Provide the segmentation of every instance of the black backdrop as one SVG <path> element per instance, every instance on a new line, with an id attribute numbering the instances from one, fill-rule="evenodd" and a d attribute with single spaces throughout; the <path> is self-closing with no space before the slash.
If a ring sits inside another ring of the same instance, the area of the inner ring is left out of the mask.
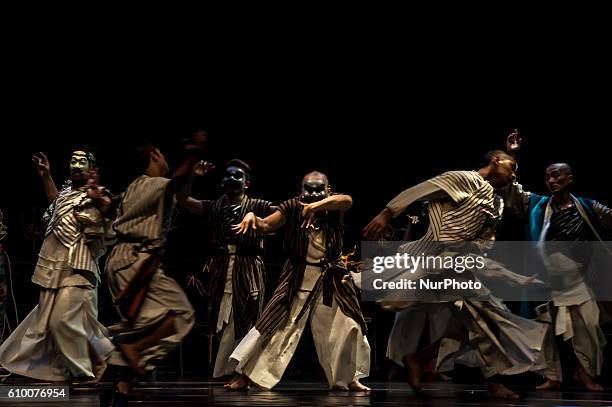
<path id="1" fill-rule="evenodd" d="M 322 63 L 313 69 L 312 62 L 303 69 L 236 68 L 223 75 L 191 66 L 187 76 L 179 69 L 168 72 L 145 65 L 139 69 L 108 65 L 94 72 L 88 66 L 33 68 L 26 69 L 9 82 L 0 133 L 0 204 L 8 221 L 9 237 L 4 246 L 12 258 L 15 294 L 22 318 L 38 299 L 29 280 L 38 243 L 31 240 L 30 223 L 39 218 L 45 203 L 43 189 L 32 168 L 29 155 L 36 151 L 46 151 L 52 163 L 54 177 L 59 184 L 67 172 L 65 163 L 71 146 L 77 142 L 96 146 L 103 183 L 120 192 L 130 180 L 127 146 L 131 140 L 146 138 L 157 142 L 175 164 L 180 140 L 197 128 L 209 129 L 211 140 L 207 154 L 219 166 L 228 159 L 238 157 L 250 163 L 255 171 L 251 195 L 277 201 L 296 195 L 302 175 L 313 168 L 327 173 L 335 190 L 353 195 L 355 204 L 347 219 L 347 244 L 359 242 L 359 231 L 385 203 L 404 188 L 443 171 L 453 169 L 475 169 L 486 150 L 503 147 L 507 130 L 518 126 L 526 140 L 520 164 L 520 178 L 531 191 L 545 193 L 543 170 L 549 162 L 568 161 L 575 168 L 576 193 L 612 204 L 609 178 L 604 171 L 609 167 L 610 153 L 608 146 L 610 102 L 603 97 L 607 85 L 586 74 L 569 83 L 556 72 L 521 70 L 521 77 L 514 72 L 491 74 L 482 69 L 434 70 L 428 74 L 403 71 L 401 67 L 375 69 L 376 64 L 329 67 Z M 188 274 L 199 271 L 202 259 L 202 230 L 192 216 L 180 214 L 171 237 L 168 268 L 182 284 Z M 206 198 L 219 196 L 219 173 L 196 185 L 195 194 Z M 196 373 L 205 357 L 197 335 L 188 348 L 193 364 L 187 367 Z M 369 309 L 370 316 L 379 316 L 378 362 L 382 359 L 389 318 Z M 273 288 L 275 265 L 282 257 L 272 239 L 269 257 L 270 282 Z M 110 321 L 114 314 L 103 297 L 101 319 Z"/>

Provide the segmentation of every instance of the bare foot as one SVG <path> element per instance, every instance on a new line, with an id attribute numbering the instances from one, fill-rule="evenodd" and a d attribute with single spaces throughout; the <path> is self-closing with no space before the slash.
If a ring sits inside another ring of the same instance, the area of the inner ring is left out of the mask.
<path id="1" fill-rule="evenodd" d="M 402 361 L 409 372 L 408 378 L 408 382 L 411 387 L 415 393 L 419 393 L 422 391 L 421 384 L 421 379 L 423 372 L 423 368 L 420 362 L 415 355 L 407 355 L 402 358 Z"/>
<path id="2" fill-rule="evenodd" d="M 370 388 L 364 385 L 357 379 L 355 379 L 350 383 L 348 387 L 350 392 L 351 391 L 370 392 L 371 390 Z"/>
<path id="3" fill-rule="evenodd" d="M 247 376 L 243 374 L 236 377 L 223 387 L 227 389 L 228 390 L 234 390 L 232 391 L 241 390 L 249 390 L 250 380 Z"/>
<path id="4" fill-rule="evenodd" d="M 119 381 L 116 386 L 116 388 L 117 392 L 126 395 L 130 395 L 132 391 L 132 385 L 130 382 L 124 381 Z"/>
<path id="5" fill-rule="evenodd" d="M 519 395 L 513 392 L 504 385 L 500 383 L 491 382 L 487 382 L 487 394 L 489 397 L 498 398 L 502 399 L 515 400 L 519 399 Z"/>
<path id="6" fill-rule="evenodd" d="M 121 351 L 126 358 L 131 367 L 138 375 L 142 377 L 146 376 L 146 372 L 143 364 L 140 357 L 140 352 L 137 351 L 134 345 L 128 344 L 120 344 L 119 347 Z"/>
<path id="7" fill-rule="evenodd" d="M 235 382 L 240 378 L 241 374 L 235 373 L 229 381 L 229 382 L 224 385 L 225 388 L 227 388 Z"/>
<path id="8" fill-rule="evenodd" d="M 574 379 L 583 383 L 586 388 L 591 391 L 603 391 L 603 387 L 599 383 L 595 382 L 591 376 L 589 376 L 585 369 L 581 366 L 575 371 Z"/>
<path id="9" fill-rule="evenodd" d="M 560 390 L 560 384 L 562 384 L 558 381 L 547 379 L 543 384 L 536 386 L 535 390 L 554 390 L 552 391 Z"/>

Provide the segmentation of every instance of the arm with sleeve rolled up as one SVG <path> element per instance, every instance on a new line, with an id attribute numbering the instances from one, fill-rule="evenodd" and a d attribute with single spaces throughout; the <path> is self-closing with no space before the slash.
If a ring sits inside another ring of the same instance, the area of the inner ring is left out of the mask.
<path id="1" fill-rule="evenodd" d="M 55 184 L 50 174 L 46 174 L 48 175 L 42 177 L 43 184 L 47 198 L 48 202 L 50 203 L 54 201 L 57 197 L 59 193 Z"/>
<path id="2" fill-rule="evenodd" d="M 48 202 L 51 203 L 56 199 L 59 193 L 57 188 L 51 175 L 50 168 L 50 164 L 48 159 L 44 153 L 41 152 L 32 156 L 32 160 L 36 168 L 38 174 L 41 178 L 47 198 Z"/>
<path id="3" fill-rule="evenodd" d="M 186 156 L 182 162 L 172 174 L 170 178 L 171 179 L 166 188 L 166 195 L 178 195 L 193 178 L 194 173 L 201 170 L 205 173 L 210 168 L 209 164 L 201 160 L 198 160 L 198 156 L 202 154 L 205 145 L 207 141 L 207 136 L 194 133 L 192 136 L 191 143 L 184 146 L 184 152 Z M 188 193 L 192 187 L 190 185 L 189 188 Z"/>
<path id="4" fill-rule="evenodd" d="M 274 232 L 280 228 L 287 222 L 284 214 L 281 210 L 277 210 L 267 217 L 263 218 L 256 216 L 253 212 L 249 212 L 239 224 L 232 226 L 232 228 L 236 234 L 243 234 L 247 233 L 249 229 L 257 230 L 262 233 L 269 234 Z"/>
<path id="5" fill-rule="evenodd" d="M 352 205 L 352 200 L 351 196 L 343 194 L 338 194 L 336 195 L 332 195 L 319 201 L 313 203 L 307 204 L 302 204 L 305 211 L 308 212 L 335 211 L 346 212 Z"/>
<path id="6" fill-rule="evenodd" d="M 187 180 L 177 194 L 177 201 L 185 208 L 189 211 L 195 214 L 201 214 L 205 212 L 206 205 L 205 205 L 203 200 L 196 199 L 190 196 L 195 176 L 202 176 L 206 175 L 215 168 L 213 164 L 203 161 L 198 161 L 193 167 Z"/>
<path id="7" fill-rule="evenodd" d="M 524 219 L 528 216 L 531 192 L 524 191 L 523 186 L 514 179 L 512 183 L 505 187 L 500 189 L 499 191 L 503 198 L 505 208 L 516 217 Z M 523 143 L 523 139 L 517 128 L 512 130 L 506 139 L 506 152 L 514 157 L 518 169 L 518 157 Z"/>
<path id="8" fill-rule="evenodd" d="M 258 230 L 262 233 L 269 234 L 274 232 L 286 224 L 287 219 L 283 211 L 279 209 L 264 218 L 256 216 L 254 212 L 249 212 L 239 224 L 233 226 L 232 229 L 238 234 L 245 234 L 249 229 Z M 347 211 L 352 205 L 352 199 L 349 195 L 337 194 L 313 203 L 307 204 L 302 203 L 302 208 L 301 215 L 304 220 L 302 227 L 308 227 L 312 222 L 316 213 L 326 211 L 338 211 L 342 213 Z"/>
<path id="9" fill-rule="evenodd" d="M 307 204 L 301 203 L 302 207 L 301 216 L 303 220 L 302 225 L 303 228 L 307 228 L 311 226 L 315 220 L 317 212 L 324 212 L 328 211 L 331 212 L 335 211 L 339 212 L 341 217 L 343 216 L 344 212 L 348 211 L 351 207 L 353 202 L 351 196 L 344 194 L 338 194 L 329 196 L 319 201 Z"/>
<path id="10" fill-rule="evenodd" d="M 203 214 L 203 206 L 202 201 L 194 198 L 190 196 L 193 183 L 193 176 L 192 174 L 182 187 L 177 195 L 177 199 L 178 203 L 190 212 L 196 214 Z"/>
<path id="11" fill-rule="evenodd" d="M 197 161 L 196 155 L 190 154 L 178 167 L 172 174 L 169 182 L 166 188 L 166 194 L 173 195 L 177 195 L 177 199 L 181 192 L 187 188 L 188 188 L 187 193 L 190 192 L 191 188 L 190 182 L 192 182 L 192 169 Z"/>

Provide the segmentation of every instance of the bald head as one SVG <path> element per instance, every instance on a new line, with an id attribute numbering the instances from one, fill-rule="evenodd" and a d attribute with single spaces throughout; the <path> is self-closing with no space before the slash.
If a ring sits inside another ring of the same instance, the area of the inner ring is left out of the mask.
<path id="1" fill-rule="evenodd" d="M 556 163 L 547 167 L 545 174 L 545 181 L 550 192 L 554 195 L 562 194 L 569 189 L 570 186 L 573 182 L 573 175 L 571 167 L 565 163 Z"/>
<path id="2" fill-rule="evenodd" d="M 554 170 L 560 171 L 568 175 L 572 175 L 573 173 L 571 168 L 569 164 L 565 163 L 555 163 L 550 165 L 547 167 L 546 172 L 547 173 L 550 171 L 556 171 Z"/>
<path id="3" fill-rule="evenodd" d="M 312 171 L 304 176 L 303 181 L 304 182 L 308 179 L 313 179 L 311 180 L 317 179 L 322 180 L 325 184 L 329 184 L 327 176 L 323 173 L 316 171 Z"/>

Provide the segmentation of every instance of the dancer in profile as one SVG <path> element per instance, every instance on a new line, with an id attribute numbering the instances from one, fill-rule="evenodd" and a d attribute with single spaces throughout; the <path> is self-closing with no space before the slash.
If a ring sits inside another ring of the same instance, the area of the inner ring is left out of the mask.
<path id="1" fill-rule="evenodd" d="M 468 295 L 445 301 L 422 301 L 410 304 L 416 325 L 409 332 L 410 337 L 405 340 L 411 346 L 404 351 L 395 353 L 404 355 L 401 361 L 409 370 L 409 383 L 416 392 L 421 392 L 421 377 L 425 363 L 436 358 L 438 367 L 447 362 L 452 361 L 465 352 L 473 350 L 487 383 L 488 394 L 495 398 L 514 399 L 520 397 L 501 383 L 499 376 L 524 372 L 536 365 L 545 335 L 547 325 L 515 316 L 502 303 L 488 294 L 491 299 L 487 301 Z M 485 158 L 485 165 L 477 171 L 450 171 L 405 190 L 388 203 L 384 209 L 367 225 L 363 232 L 365 239 L 372 240 L 379 239 L 389 227 L 390 220 L 400 214 L 412 203 L 421 200 L 428 200 L 429 228 L 420 240 L 408 243 L 403 250 L 419 252 L 429 242 L 470 242 L 486 245 L 493 242 L 504 206 L 495 189 L 509 185 L 515 176 L 515 158 L 502 151 L 496 150 L 488 153 Z M 427 326 L 429 330 L 429 345 L 423 348 L 417 348 Z M 504 270 L 504 275 L 510 277 L 514 274 Z M 495 273 L 504 269 L 497 268 L 488 272 Z"/>
<path id="2" fill-rule="evenodd" d="M 180 343 L 193 327 L 195 318 L 194 311 L 183 290 L 174 280 L 166 275 L 160 266 L 160 257 L 164 249 L 176 195 L 189 179 L 189 175 L 206 141 L 194 136 L 193 143 L 184 147 L 187 157 L 169 179 L 169 167 L 162 152 L 151 143 L 144 142 L 136 148 L 136 160 L 143 173 L 128 186 L 122 197 L 117 210 L 117 216 L 113 226 L 117 236 L 117 242 L 107 260 L 105 270 L 111 294 L 121 316 L 121 322 L 109 328 L 117 348 L 108 362 L 116 373 L 113 395 L 115 404 L 128 402 L 131 391 L 134 374 L 145 376 L 147 371 L 154 368 L 152 362 L 163 357 Z"/>

